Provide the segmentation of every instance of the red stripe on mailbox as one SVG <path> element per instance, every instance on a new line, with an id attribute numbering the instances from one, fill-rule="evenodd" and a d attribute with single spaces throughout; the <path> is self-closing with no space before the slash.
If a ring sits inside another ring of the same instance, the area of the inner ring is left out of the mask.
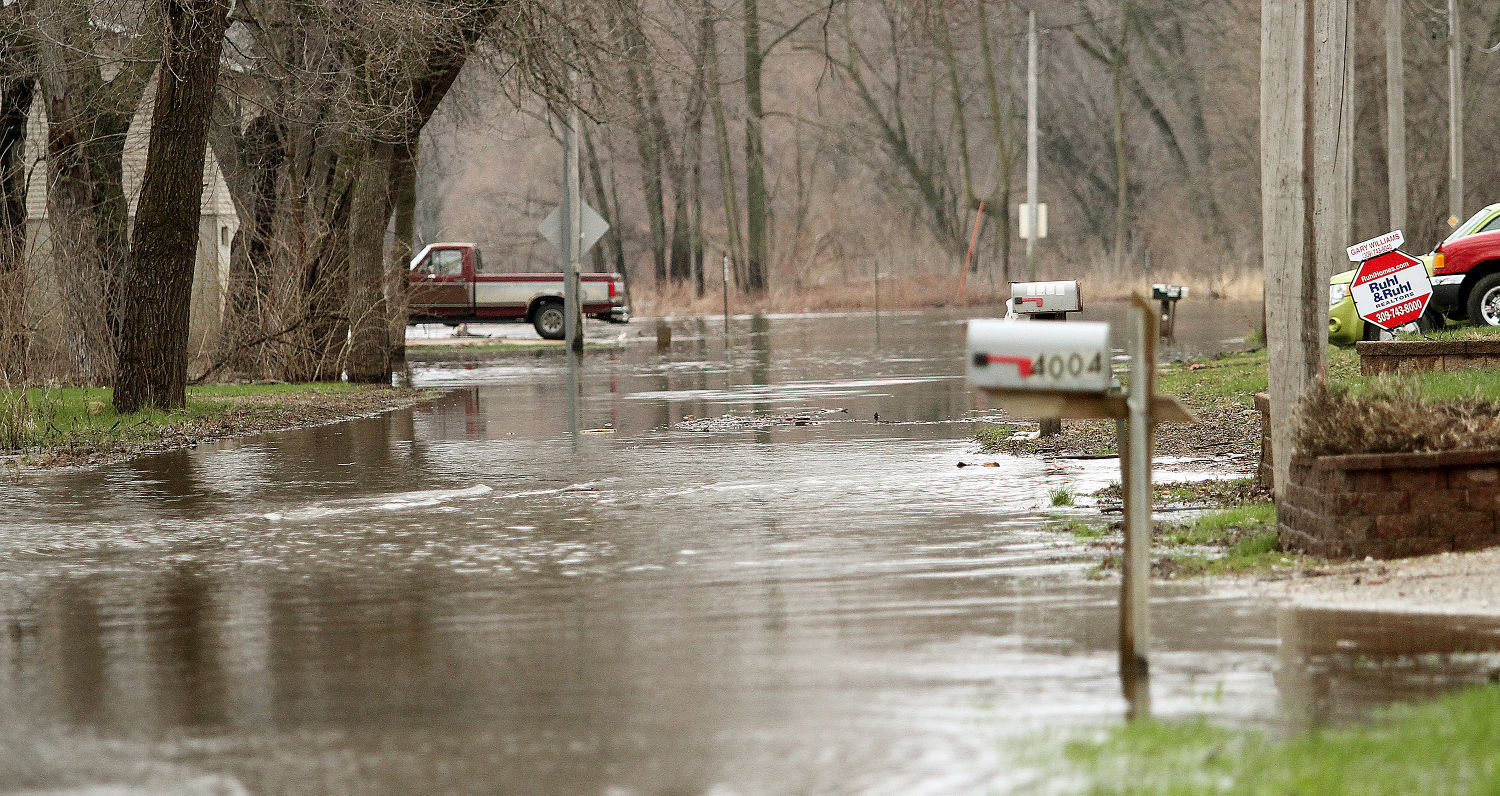
<path id="1" fill-rule="evenodd" d="M 1011 364 L 1016 366 L 1020 377 L 1025 378 L 1032 376 L 1032 360 L 1025 357 L 1018 357 L 990 354 L 986 356 L 987 362 L 991 364 Z"/>

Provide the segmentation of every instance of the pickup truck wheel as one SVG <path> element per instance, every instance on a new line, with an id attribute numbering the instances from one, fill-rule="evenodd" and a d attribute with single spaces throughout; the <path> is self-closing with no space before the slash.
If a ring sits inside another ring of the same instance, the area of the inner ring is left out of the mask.
<path id="1" fill-rule="evenodd" d="M 540 337 L 550 340 L 560 340 L 565 338 L 565 317 L 562 303 L 554 301 L 549 301 L 541 304 L 533 316 L 533 325 Z"/>
<path id="2" fill-rule="evenodd" d="M 1467 304 L 1469 321 L 1475 325 L 1500 326 L 1500 272 L 1483 276 L 1470 292 Z"/>

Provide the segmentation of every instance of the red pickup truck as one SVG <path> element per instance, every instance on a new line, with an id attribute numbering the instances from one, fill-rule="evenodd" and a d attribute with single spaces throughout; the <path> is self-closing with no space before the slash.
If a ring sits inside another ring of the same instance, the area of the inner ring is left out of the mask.
<path id="1" fill-rule="evenodd" d="M 411 262 L 409 278 L 408 324 L 435 322 L 454 326 L 463 323 L 529 322 L 544 339 L 559 340 L 565 337 L 563 305 L 563 273 L 530 273 L 512 274 L 484 273 L 479 249 L 470 243 L 436 243 L 425 246 Z M 626 323 L 630 318 L 625 299 L 624 278 L 619 273 L 599 274 L 580 274 L 580 300 L 584 316 L 614 323 Z"/>
<path id="2" fill-rule="evenodd" d="M 1500 202 L 1484 208 L 1458 227 L 1431 255 L 1433 303 L 1441 312 L 1453 317 L 1466 317 L 1475 325 L 1500 326 Z"/>

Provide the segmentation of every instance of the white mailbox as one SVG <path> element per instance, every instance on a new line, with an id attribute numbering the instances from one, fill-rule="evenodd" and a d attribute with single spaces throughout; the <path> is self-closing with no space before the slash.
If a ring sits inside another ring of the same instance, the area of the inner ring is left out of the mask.
<path id="1" fill-rule="evenodd" d="M 1160 301 L 1163 300 L 1179 300 L 1188 297 L 1189 292 L 1189 288 L 1185 286 L 1165 284 L 1153 284 L 1152 289 L 1152 299 Z"/>
<path id="2" fill-rule="evenodd" d="M 983 389 L 1040 392 L 1105 393 L 1113 387 L 1107 323 L 1032 323 L 1004 320 L 970 320 L 967 332 L 967 377 L 970 384 Z"/>
<path id="3" fill-rule="evenodd" d="M 1021 282 L 1011 283 L 1012 291 L 1011 303 L 1016 314 L 1061 313 L 1081 311 L 1082 307 L 1079 286 L 1076 280 L 1032 282 Z"/>

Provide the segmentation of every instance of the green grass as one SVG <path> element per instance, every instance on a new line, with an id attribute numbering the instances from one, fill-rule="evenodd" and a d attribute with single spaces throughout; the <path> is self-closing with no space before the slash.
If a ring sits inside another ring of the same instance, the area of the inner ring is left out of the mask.
<path id="1" fill-rule="evenodd" d="M 1449 695 L 1425 705 L 1387 707 L 1367 724 L 1341 728 L 1321 728 L 1280 740 L 1259 731 L 1222 729 L 1203 721 L 1181 722 L 1139 721 L 1112 728 L 1100 739 L 1063 741 L 1061 755 L 1072 775 L 1083 778 L 1080 791 L 1105 794 L 1294 794 L 1357 793 L 1404 794 L 1500 792 L 1500 687 L 1486 686 Z"/>
<path id="2" fill-rule="evenodd" d="M 1089 523 L 1078 519 L 1069 519 L 1051 522 L 1047 527 L 1052 530 L 1068 533 L 1081 540 L 1093 540 L 1102 538 L 1112 534 L 1109 525 Z"/>
<path id="3" fill-rule="evenodd" d="M 992 451 L 998 449 L 1004 441 L 1010 438 L 1016 431 L 1015 427 L 1007 425 L 981 425 L 974 431 L 975 439 L 981 443 L 985 451 Z"/>
<path id="4" fill-rule="evenodd" d="M 1278 537 L 1275 529 L 1271 528 L 1243 536 L 1226 548 L 1221 556 L 1211 556 L 1194 552 L 1173 551 L 1168 553 L 1159 568 L 1169 577 L 1175 578 L 1219 575 L 1235 573 L 1268 571 L 1275 567 L 1293 563 L 1301 557 L 1278 550 Z"/>
<path id="5" fill-rule="evenodd" d="M 1049 491 L 1049 495 L 1050 505 L 1054 507 L 1069 506 L 1075 505 L 1076 495 L 1072 490 L 1066 487 L 1060 487 Z"/>
<path id="6" fill-rule="evenodd" d="M 1449 325 L 1442 329 L 1424 333 L 1401 333 L 1396 335 L 1396 340 L 1407 341 L 1451 341 L 1488 340 L 1500 338 L 1500 327 L 1462 325 Z"/>
<path id="7" fill-rule="evenodd" d="M 1347 384 L 1354 395 L 1388 394 L 1401 391 L 1404 387 L 1410 389 L 1414 388 L 1419 399 L 1428 403 L 1477 398 L 1482 399 L 1500 399 L 1500 370 L 1484 369 L 1468 369 L 1455 371 L 1431 371 L 1419 373 L 1389 374 L 1352 380 Z"/>
<path id="8" fill-rule="evenodd" d="M 287 411 L 290 403 L 311 398 L 345 396 L 372 389 L 355 385 L 333 384 L 224 385 L 189 387 L 185 409 L 170 411 L 150 409 L 124 416 L 116 412 L 111 403 L 111 391 L 107 388 L 56 388 L 0 391 L 0 448 L 15 450 L 21 449 L 83 446 L 106 447 L 154 440 L 173 427 L 210 421 L 232 414 L 242 417 L 270 416 Z"/>
<path id="9" fill-rule="evenodd" d="M 1422 401 L 1433 403 L 1469 398 L 1500 398 L 1500 369 L 1480 369 L 1394 374 L 1371 377 L 1361 375 L 1358 355 L 1353 349 L 1328 348 L 1328 378 L 1331 385 L 1347 387 L 1356 394 L 1387 392 L 1410 384 Z M 1157 388 L 1160 393 L 1176 396 L 1188 403 L 1233 400 L 1248 408 L 1253 406 L 1253 394 L 1267 390 L 1267 356 L 1264 350 L 1231 354 L 1188 364 L 1175 364 L 1164 367 L 1159 375 Z M 1476 333 L 1475 327 L 1465 327 L 1433 335 L 1459 335 Z M 1500 328 L 1484 331 L 1492 336 L 1500 334 Z"/>
<path id="10" fill-rule="evenodd" d="M 1247 406 L 1253 406 L 1252 396 L 1267 389 L 1266 352 L 1258 351 L 1233 353 L 1187 364 L 1173 364 L 1160 369 L 1157 379 L 1157 392 L 1174 396 L 1188 402 L 1205 402 L 1223 400 L 1236 400 Z"/>
<path id="11" fill-rule="evenodd" d="M 1187 522 L 1179 523 L 1155 522 L 1153 529 L 1153 576 L 1167 578 L 1195 577 L 1247 572 L 1266 572 L 1275 567 L 1312 560 L 1305 556 L 1284 552 L 1278 549 L 1275 507 L 1271 502 L 1252 502 L 1205 513 Z M 1102 560 L 1093 574 L 1103 576 L 1120 568 L 1120 555 L 1112 554 Z M 1103 535 L 1087 536 L 1074 531 L 1079 538 L 1096 538 Z"/>
<path id="12" fill-rule="evenodd" d="M 1159 542 L 1176 545 L 1224 544 L 1232 541 L 1241 535 L 1257 533 L 1267 528 L 1274 530 L 1276 521 L 1275 505 L 1270 503 L 1253 503 L 1205 513 L 1184 524 L 1170 526 L 1165 532 L 1157 531 L 1156 538 Z"/>

